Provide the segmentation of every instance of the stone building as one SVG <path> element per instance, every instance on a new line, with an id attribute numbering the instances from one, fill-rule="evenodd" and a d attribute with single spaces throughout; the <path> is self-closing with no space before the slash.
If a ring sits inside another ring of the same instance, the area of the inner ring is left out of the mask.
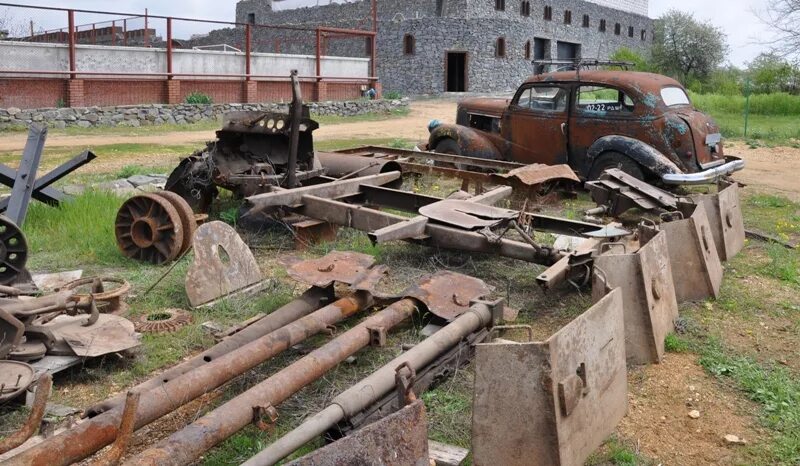
<path id="1" fill-rule="evenodd" d="M 383 91 L 396 91 L 406 95 L 433 94 L 444 92 L 496 92 L 515 88 L 527 77 L 537 71 L 531 61 L 535 59 L 607 58 L 622 46 L 648 54 L 652 41 L 653 20 L 648 17 L 648 0 L 377 0 L 378 25 L 377 48 L 377 70 Z M 240 0 L 237 6 L 237 23 L 313 26 L 368 29 L 371 25 L 371 0 L 362 0 L 334 3 L 329 0 Z M 314 43 L 297 32 L 256 29 L 254 42 L 257 47 L 273 47 L 282 53 L 314 53 Z M 364 38 L 332 39 L 327 40 L 324 50 L 326 55 L 369 56 L 370 41 Z"/>

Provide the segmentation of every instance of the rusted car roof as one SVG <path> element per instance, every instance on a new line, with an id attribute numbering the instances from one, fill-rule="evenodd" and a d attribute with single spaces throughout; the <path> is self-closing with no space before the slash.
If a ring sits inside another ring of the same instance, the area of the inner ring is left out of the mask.
<path id="1" fill-rule="evenodd" d="M 579 74 L 573 71 L 551 73 L 533 76 L 526 80 L 526 84 L 531 84 L 547 82 L 588 82 L 624 88 L 632 97 L 644 98 L 649 94 L 660 95 L 661 89 L 665 87 L 683 87 L 677 80 L 661 75 L 642 72 L 633 72 L 613 70 L 609 71 L 584 71 Z"/>

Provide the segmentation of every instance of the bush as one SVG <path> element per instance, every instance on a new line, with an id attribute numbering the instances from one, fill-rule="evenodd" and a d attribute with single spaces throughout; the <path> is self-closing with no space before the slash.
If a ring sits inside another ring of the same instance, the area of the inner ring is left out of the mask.
<path id="1" fill-rule="evenodd" d="M 388 100 L 399 100 L 402 98 L 402 94 L 397 91 L 388 91 L 383 93 L 383 99 Z"/>
<path id="2" fill-rule="evenodd" d="M 193 92 L 186 96 L 186 104 L 213 104 L 213 99 L 206 94 L 199 92 Z"/>
<path id="3" fill-rule="evenodd" d="M 771 94 L 755 94 L 750 97 L 750 114 L 754 115 L 775 116 L 800 116 L 800 96 L 793 96 L 786 93 L 775 93 Z M 700 94 L 692 93 L 692 101 L 699 110 L 710 113 L 744 114 L 746 102 L 746 98 L 741 95 L 736 96 L 716 94 Z"/>

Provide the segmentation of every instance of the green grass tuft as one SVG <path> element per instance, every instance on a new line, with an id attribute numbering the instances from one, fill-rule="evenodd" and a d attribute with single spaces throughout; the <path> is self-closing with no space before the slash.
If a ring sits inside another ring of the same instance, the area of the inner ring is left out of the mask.
<path id="1" fill-rule="evenodd" d="M 769 244 L 766 248 L 770 261 L 768 264 L 761 269 L 762 273 L 768 276 L 791 284 L 800 285 L 800 255 L 795 251 L 790 250 L 780 245 L 774 244 Z"/>
<path id="2" fill-rule="evenodd" d="M 669 334 L 665 339 L 665 351 L 672 353 L 684 353 L 689 351 L 690 347 L 689 342 L 674 334 Z"/>

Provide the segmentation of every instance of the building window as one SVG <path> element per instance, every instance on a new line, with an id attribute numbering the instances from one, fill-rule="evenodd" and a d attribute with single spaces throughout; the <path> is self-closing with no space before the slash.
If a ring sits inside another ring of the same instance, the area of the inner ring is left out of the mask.
<path id="1" fill-rule="evenodd" d="M 499 11 L 505 11 L 505 0 L 496 0 L 495 3 L 495 9 Z"/>
<path id="2" fill-rule="evenodd" d="M 589 15 L 583 15 L 583 22 L 582 24 L 584 28 L 589 28 L 590 26 L 590 19 Z"/>
<path id="3" fill-rule="evenodd" d="M 614 32 L 617 36 L 621 35 L 621 25 L 618 23 L 616 23 Z"/>
<path id="4" fill-rule="evenodd" d="M 403 43 L 404 51 L 404 55 L 415 55 L 415 39 L 413 35 L 407 34 L 404 37 Z"/>
<path id="5" fill-rule="evenodd" d="M 553 20 L 552 19 L 552 7 L 550 6 L 545 6 L 544 9 L 544 20 L 549 21 Z"/>
<path id="6" fill-rule="evenodd" d="M 647 31 L 643 29 L 642 31 L 641 29 L 641 39 L 642 41 L 646 41 L 647 39 Z"/>
<path id="7" fill-rule="evenodd" d="M 572 25 L 572 14 L 571 10 L 565 10 L 564 13 L 564 24 L 570 25 L 571 23 Z"/>
<path id="8" fill-rule="evenodd" d="M 525 49 L 524 54 L 526 60 L 530 60 L 531 58 L 531 42 L 529 41 L 527 41 L 525 45 Z"/>
<path id="9" fill-rule="evenodd" d="M 502 58 L 506 57 L 506 42 L 505 38 L 501 37 L 497 39 L 496 46 L 495 54 L 497 58 Z"/>
<path id="10" fill-rule="evenodd" d="M 631 39 L 632 38 L 634 37 L 634 33 L 635 31 L 634 27 L 630 26 L 628 29 L 628 35 Z"/>
<path id="11" fill-rule="evenodd" d="M 527 17 L 531 16 L 530 15 L 530 1 L 526 0 L 523 0 L 521 4 L 521 15 Z"/>
<path id="12" fill-rule="evenodd" d="M 607 28 L 607 23 L 605 19 L 601 19 L 599 23 L 599 31 L 602 32 L 606 32 Z"/>
<path id="13" fill-rule="evenodd" d="M 247 23 L 251 25 L 254 25 L 256 21 L 256 18 L 255 13 L 248 13 L 247 16 Z"/>

